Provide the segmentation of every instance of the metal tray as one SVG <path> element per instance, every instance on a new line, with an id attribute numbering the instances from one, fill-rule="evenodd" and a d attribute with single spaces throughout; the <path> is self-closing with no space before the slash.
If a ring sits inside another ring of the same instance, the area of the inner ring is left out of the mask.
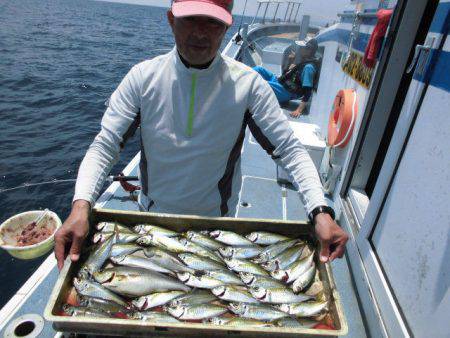
<path id="1" fill-rule="evenodd" d="M 324 288 L 325 295 L 330 301 L 330 307 L 329 312 L 336 330 L 271 327 L 263 328 L 218 326 L 214 325 L 197 323 L 165 324 L 143 322 L 138 320 L 109 318 L 72 317 L 58 315 L 72 285 L 72 280 L 79 268 L 81 262 L 73 263 L 68 259 L 64 266 L 55 285 L 45 310 L 44 315 L 45 319 L 52 322 L 54 329 L 63 332 L 83 333 L 135 337 L 162 337 L 166 336 L 177 337 L 223 337 L 233 335 L 241 337 L 306 337 L 310 336 L 319 337 L 341 336 L 348 333 L 347 324 L 336 287 L 334 282 L 330 265 L 316 262 Z M 215 218 L 192 216 L 148 213 L 100 209 L 94 209 L 92 213 L 91 225 L 101 221 L 115 221 L 128 225 L 147 223 L 163 226 L 179 232 L 190 230 L 212 230 L 219 229 L 230 230 L 243 234 L 259 230 L 270 231 L 286 235 L 294 235 L 298 237 L 304 237 L 317 244 L 311 224 L 300 222 L 273 220 L 227 218 Z"/>

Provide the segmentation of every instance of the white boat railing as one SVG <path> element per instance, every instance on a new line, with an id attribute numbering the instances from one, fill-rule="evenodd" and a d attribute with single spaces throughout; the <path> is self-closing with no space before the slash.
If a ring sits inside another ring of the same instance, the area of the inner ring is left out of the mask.
<path id="1" fill-rule="evenodd" d="M 274 4 L 275 8 L 274 15 L 271 22 L 276 22 L 278 12 L 280 5 L 285 3 L 287 4 L 285 12 L 283 21 L 292 23 L 292 22 L 296 23 L 300 7 L 302 3 L 298 1 L 290 1 L 268 0 L 258 0 L 258 7 L 254 17 L 251 23 L 253 25 L 256 21 L 261 8 L 264 8 L 264 12 L 262 18 L 262 23 L 265 24 L 268 13 L 269 7 Z M 295 11 L 295 15 L 293 16 L 294 11 Z"/>

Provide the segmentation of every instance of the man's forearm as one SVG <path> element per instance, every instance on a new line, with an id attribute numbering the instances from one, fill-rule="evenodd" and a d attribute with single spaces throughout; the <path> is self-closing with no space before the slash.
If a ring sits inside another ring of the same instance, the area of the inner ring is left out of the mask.
<path id="1" fill-rule="evenodd" d="M 90 147 L 85 156 L 80 166 L 75 187 L 74 201 L 79 200 L 84 200 L 89 202 L 93 206 L 113 165 L 118 161 L 119 145 L 113 145 L 111 141 L 106 140 L 102 132 L 101 132 Z"/>
<path id="2" fill-rule="evenodd" d="M 314 208 L 326 204 L 323 190 L 317 170 L 309 154 L 306 149 L 294 135 L 292 135 L 287 142 L 283 143 L 282 147 L 277 148 L 274 154 L 279 156 L 278 162 L 291 176 L 295 187 L 299 193 L 308 215 Z"/>

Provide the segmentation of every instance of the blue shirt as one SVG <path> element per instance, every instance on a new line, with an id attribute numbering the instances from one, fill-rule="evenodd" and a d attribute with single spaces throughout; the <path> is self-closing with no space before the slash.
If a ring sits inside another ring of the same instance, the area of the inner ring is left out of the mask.
<path id="1" fill-rule="evenodd" d="M 309 63 L 304 66 L 301 76 L 302 82 L 302 87 L 307 87 L 312 88 L 313 86 L 314 78 L 316 70 L 315 69 L 314 65 L 310 63 Z"/>

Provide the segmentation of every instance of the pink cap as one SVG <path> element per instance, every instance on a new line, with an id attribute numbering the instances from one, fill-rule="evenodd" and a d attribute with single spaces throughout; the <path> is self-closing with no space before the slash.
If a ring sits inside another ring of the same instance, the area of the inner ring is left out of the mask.
<path id="1" fill-rule="evenodd" d="M 218 20 L 223 22 L 229 27 L 232 23 L 232 16 L 233 0 L 172 0 L 172 11 L 174 16 L 177 17 L 196 16 L 198 15 L 211 17 Z"/>

